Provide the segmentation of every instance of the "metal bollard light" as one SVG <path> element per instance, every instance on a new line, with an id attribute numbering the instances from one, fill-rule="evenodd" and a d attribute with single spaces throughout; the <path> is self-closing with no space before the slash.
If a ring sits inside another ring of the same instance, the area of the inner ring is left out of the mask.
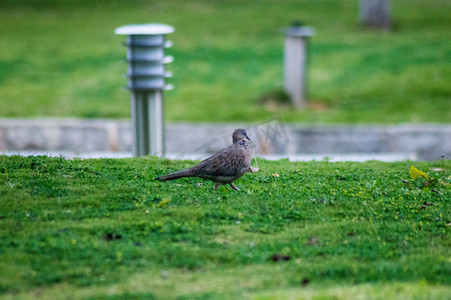
<path id="1" fill-rule="evenodd" d="M 307 61 L 307 48 L 308 38 L 314 34 L 312 27 L 305 27 L 295 23 L 293 26 L 284 30 L 285 38 L 284 61 L 284 85 L 285 91 L 290 97 L 296 107 L 301 108 L 305 106 L 307 95 L 307 77 L 306 73 Z"/>
<path id="2" fill-rule="evenodd" d="M 165 71 L 165 65 L 173 61 L 173 57 L 164 55 L 164 49 L 173 45 L 171 42 L 165 40 L 165 35 L 174 32 L 174 28 L 164 24 L 141 24 L 139 25 L 128 25 L 120 27 L 115 30 L 115 34 L 122 35 L 126 35 L 127 57 L 128 66 L 127 70 L 128 84 L 127 88 L 131 91 L 131 110 L 132 128 L 134 141 L 133 146 L 133 156 L 153 155 L 162 157 L 164 154 L 164 142 L 163 91 L 174 88 L 166 83 L 166 78 L 173 77 L 171 73 Z"/>
<path id="3" fill-rule="evenodd" d="M 391 9 L 390 0 L 360 0 L 360 17 L 361 21 L 364 25 L 374 29 L 390 30 L 392 26 L 391 15 Z"/>

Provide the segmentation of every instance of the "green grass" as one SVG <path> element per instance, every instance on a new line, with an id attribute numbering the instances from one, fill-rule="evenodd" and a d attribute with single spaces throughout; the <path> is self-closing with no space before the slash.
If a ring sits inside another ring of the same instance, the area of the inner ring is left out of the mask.
<path id="1" fill-rule="evenodd" d="M 193 165 L 191 161 L 172 161 L 148 157 L 132 159 L 67 160 L 63 158 L 4 156 L 0 160 L 0 298 L 8 299 L 41 297 L 45 299 L 81 298 L 90 299 L 114 298 L 178 299 L 279 299 L 283 298 L 348 299 L 385 299 L 389 298 L 424 299 L 447 299 L 451 282 L 450 238 L 451 206 L 450 175 L 436 169 L 451 170 L 451 161 L 382 163 L 378 162 L 351 163 L 268 161 L 259 160 L 260 172 L 246 175 L 236 182 L 240 192 L 223 185 L 215 192 L 213 183 L 193 178 L 167 182 L 154 181 L 156 176 Z M 427 174 L 428 178 L 409 179 L 409 170 L 411 163 Z M 291 257 L 286 261 L 272 261 L 273 254 L 281 254 Z"/>
<path id="2" fill-rule="evenodd" d="M 114 28 L 131 23 L 163 22 L 174 26 L 177 31 L 169 36 L 175 46 L 167 51 L 176 58 L 169 67 L 174 73 L 175 90 L 166 93 L 166 113 L 168 121 L 211 122 L 237 121 L 256 122 L 278 115 L 288 122 L 329 123 L 382 123 L 423 122 L 448 123 L 451 119 L 451 49 L 448 42 L 451 38 L 451 3 L 446 0 L 392 0 L 395 29 L 389 33 L 380 33 L 360 28 L 358 21 L 358 0 L 293 1 L 96 1 L 88 4 L 84 1 L 32 0 L 0 0 L 0 117 L 44 117 L 129 118 L 129 93 L 121 89 L 127 82 L 122 76 L 125 71 L 125 48 L 121 46 L 125 38 L 114 35 Z M 311 105 L 303 111 L 296 111 L 288 107 L 263 106 L 258 99 L 281 89 L 282 84 L 283 38 L 279 31 L 295 20 L 301 20 L 315 28 L 316 34 L 312 39 L 309 82 Z"/>

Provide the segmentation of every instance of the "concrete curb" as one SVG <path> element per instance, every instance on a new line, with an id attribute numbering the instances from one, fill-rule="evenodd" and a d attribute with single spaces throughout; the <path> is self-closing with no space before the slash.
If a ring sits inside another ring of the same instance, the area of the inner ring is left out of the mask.
<path id="1" fill-rule="evenodd" d="M 231 143 L 230 136 L 234 129 L 239 127 L 246 128 L 252 140 L 251 146 L 257 154 L 284 155 L 350 153 L 372 154 L 376 153 L 387 154 L 402 154 L 407 157 L 422 160 L 440 160 L 442 153 L 451 158 L 451 125 L 420 124 L 390 125 L 369 125 L 315 126 L 292 124 L 284 124 L 281 119 L 276 118 L 256 124 L 210 124 L 172 123 L 166 125 L 166 151 L 172 153 L 180 153 L 178 158 L 182 158 L 187 153 L 210 153 L 221 149 Z M 11 151 L 70 151 L 76 153 L 103 152 L 131 152 L 132 139 L 130 122 L 125 120 L 107 120 L 99 119 L 93 120 L 71 119 L 0 119 L 0 152 Z"/>

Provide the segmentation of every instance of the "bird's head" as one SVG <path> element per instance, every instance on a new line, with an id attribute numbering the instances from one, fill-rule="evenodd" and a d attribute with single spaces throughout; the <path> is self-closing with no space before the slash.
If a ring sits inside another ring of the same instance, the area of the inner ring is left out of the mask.
<path id="1" fill-rule="evenodd" d="M 250 141 L 250 139 L 247 135 L 246 131 L 243 129 L 236 129 L 232 135 L 233 143 L 235 143 L 242 140 L 246 140 L 246 139 Z"/>

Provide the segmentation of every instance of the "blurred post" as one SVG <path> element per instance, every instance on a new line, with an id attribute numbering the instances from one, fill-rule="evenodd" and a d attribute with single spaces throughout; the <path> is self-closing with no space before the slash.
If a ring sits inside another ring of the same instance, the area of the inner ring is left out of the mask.
<path id="1" fill-rule="evenodd" d="M 290 97 L 296 107 L 301 108 L 305 106 L 307 98 L 307 74 L 308 38 L 314 34 L 313 29 L 309 27 L 304 27 L 299 23 L 295 23 L 284 31 L 285 37 L 284 62 L 284 85 L 285 91 Z"/>
<path id="2" fill-rule="evenodd" d="M 131 111 L 133 138 L 133 156 L 153 155 L 162 157 L 164 154 L 164 126 L 163 103 L 163 90 L 172 89 L 172 85 L 166 85 L 165 78 L 173 76 L 170 72 L 166 72 L 164 65 L 173 61 L 173 57 L 164 55 L 164 49 L 171 46 L 170 42 L 165 41 L 165 35 L 174 32 L 173 27 L 162 24 L 143 24 L 141 25 L 129 25 L 120 27 L 115 30 L 116 34 L 127 36 L 126 46 L 128 47 L 127 54 L 128 69 L 127 76 L 129 78 L 127 87 L 131 92 Z"/>
<path id="3" fill-rule="evenodd" d="M 390 0 L 360 0 L 360 8 L 361 20 L 362 24 L 371 28 L 375 29 L 390 30 L 392 25 L 391 18 L 391 13 Z"/>

